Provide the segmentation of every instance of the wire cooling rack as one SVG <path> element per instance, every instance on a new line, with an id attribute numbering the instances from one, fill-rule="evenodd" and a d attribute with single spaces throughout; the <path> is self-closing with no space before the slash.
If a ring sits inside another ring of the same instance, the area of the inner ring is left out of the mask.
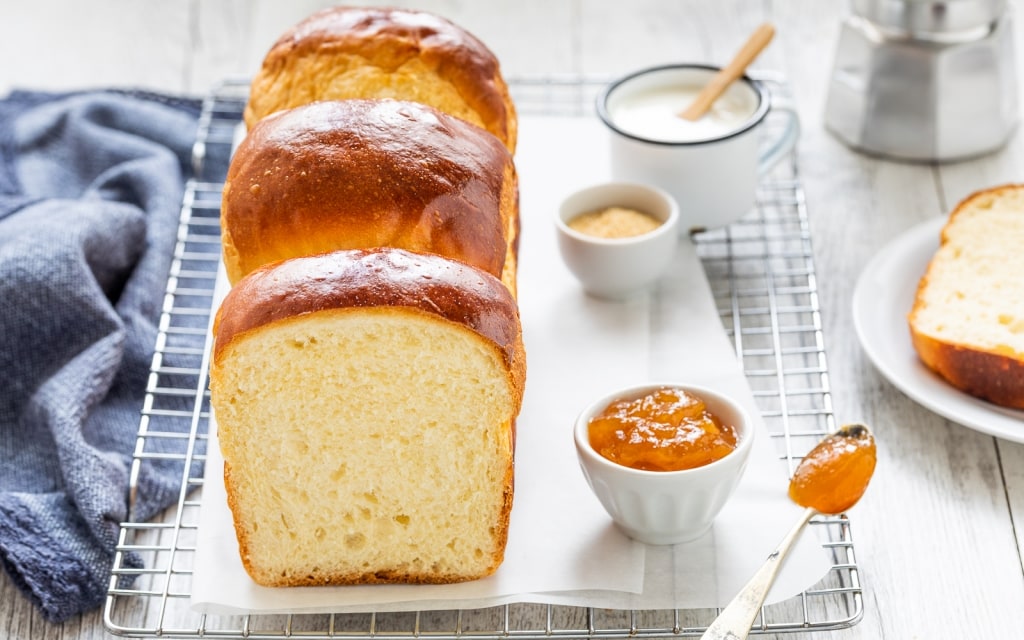
<path id="1" fill-rule="evenodd" d="M 624 611 L 536 604 L 516 604 L 476 610 L 366 614 L 316 614 L 217 616 L 197 614 L 189 606 L 209 413 L 207 340 L 220 247 L 219 224 L 220 195 L 235 129 L 246 101 L 247 82 L 227 80 L 205 99 L 193 156 L 195 178 L 187 184 L 181 211 L 179 235 L 168 282 L 132 469 L 132 504 L 136 492 L 164 490 L 178 497 L 175 505 L 157 517 L 135 513 L 122 525 L 103 617 L 109 632 L 130 637 L 221 638 L 344 638 L 464 640 L 575 638 L 596 639 L 700 636 L 718 613 L 715 609 Z M 807 213 L 795 155 L 761 183 L 755 212 L 725 229 L 698 235 L 698 248 L 718 306 L 781 460 L 792 471 L 800 456 L 835 428 Z M 863 615 L 863 598 L 850 524 L 845 517 L 814 519 L 814 529 L 832 560 L 832 568 L 819 583 L 798 596 L 763 608 L 752 629 L 756 635 L 852 627 Z M 513 97 L 521 114 L 591 115 L 595 97 L 607 79 L 570 77 L 512 80 Z M 180 486 L 153 487 L 149 467 L 180 471 Z"/>

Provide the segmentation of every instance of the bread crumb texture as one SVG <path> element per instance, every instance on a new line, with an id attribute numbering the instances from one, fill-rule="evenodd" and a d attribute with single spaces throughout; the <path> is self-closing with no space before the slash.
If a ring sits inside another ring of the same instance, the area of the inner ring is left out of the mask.
<path id="1" fill-rule="evenodd" d="M 211 379 L 220 441 L 226 464 L 225 479 L 244 563 L 256 582 L 273 586 L 389 582 L 451 582 L 478 578 L 493 572 L 501 561 L 506 539 L 512 488 L 512 424 L 515 409 L 506 368 L 494 345 L 461 325 L 399 308 L 324 310 L 269 324 L 237 337 L 224 351 Z"/>
<path id="2" fill-rule="evenodd" d="M 967 198 L 954 210 L 942 231 L 942 241 L 920 282 L 909 320 L 912 344 L 922 362 L 956 388 L 969 394 L 1002 406 L 1024 409 L 1024 251 L 1024 186 L 1009 185 L 979 192 Z"/>
<path id="3" fill-rule="evenodd" d="M 1020 359 L 1024 356 L 1024 187 L 982 194 L 970 200 L 951 217 L 943 232 L 943 243 L 931 262 L 913 314 L 913 321 L 917 329 L 937 339 Z"/>

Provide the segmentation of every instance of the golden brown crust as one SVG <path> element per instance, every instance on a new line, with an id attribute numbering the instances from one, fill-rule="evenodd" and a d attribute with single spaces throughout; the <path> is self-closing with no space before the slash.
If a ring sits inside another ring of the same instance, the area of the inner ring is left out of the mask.
<path id="1" fill-rule="evenodd" d="M 1018 354 L 1011 354 L 941 339 L 929 334 L 918 326 L 916 315 L 925 305 L 925 290 L 928 286 L 932 270 L 933 259 L 918 284 L 913 305 L 908 317 L 912 345 L 923 363 L 954 387 L 969 394 L 1001 406 L 1024 410 L 1024 363 Z M 976 207 L 988 208 L 987 201 L 994 201 L 1011 192 L 1024 189 L 1024 185 L 1009 184 L 976 191 L 963 199 L 951 213 L 941 232 L 940 244 L 946 244 L 951 226 L 957 217 Z"/>
<path id="2" fill-rule="evenodd" d="M 460 262 L 429 254 L 418 254 L 400 249 L 380 247 L 374 249 L 341 251 L 295 258 L 267 265 L 248 275 L 229 291 L 217 312 L 214 329 L 214 357 L 215 365 L 233 339 L 266 324 L 298 317 L 314 311 L 402 307 L 437 316 L 466 326 L 493 343 L 498 349 L 509 372 L 517 411 L 521 403 L 525 380 L 525 356 L 518 306 L 508 289 L 496 278 Z"/>
<path id="3" fill-rule="evenodd" d="M 970 194 L 960 201 L 950 214 L 948 219 L 941 232 L 941 242 L 945 243 L 947 239 L 946 235 L 949 228 L 957 216 L 972 208 L 980 206 L 984 206 L 985 201 L 993 201 L 1012 192 L 1024 189 L 1024 184 L 1007 184 L 978 190 Z"/>
<path id="4" fill-rule="evenodd" d="M 277 113 L 261 121 L 239 145 L 229 169 L 223 193 L 221 222 L 225 266 L 231 283 L 263 264 L 287 258 L 341 249 L 393 246 L 455 258 L 503 279 L 511 291 L 515 292 L 515 237 L 510 237 L 518 227 L 518 184 L 512 157 L 500 142 L 484 130 L 422 104 L 390 100 L 347 100 L 316 103 Z"/>
<path id="5" fill-rule="evenodd" d="M 1024 410 L 1024 364 L 1016 358 L 941 341 L 912 329 L 911 334 L 913 346 L 924 364 L 937 373 L 955 387 L 969 394 L 1002 406 Z"/>
<path id="6" fill-rule="evenodd" d="M 511 150 L 516 149 L 516 114 L 496 57 L 481 41 L 460 27 L 441 17 L 420 11 L 390 8 L 334 7 L 315 13 L 283 34 L 270 50 L 252 84 L 244 119 L 250 128 L 260 119 L 273 112 L 317 100 L 388 97 L 421 101 L 478 124 L 497 136 Z M 428 75 L 449 86 L 458 100 L 447 99 L 441 91 L 419 93 L 415 87 L 426 87 Z M 417 95 L 403 95 L 407 87 Z M 386 79 L 369 78 L 381 73 Z M 408 83 L 403 75 L 414 76 Z"/>

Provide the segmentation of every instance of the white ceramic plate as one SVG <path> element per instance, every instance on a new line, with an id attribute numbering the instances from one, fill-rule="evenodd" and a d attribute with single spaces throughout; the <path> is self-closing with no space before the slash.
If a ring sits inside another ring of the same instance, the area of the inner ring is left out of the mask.
<path id="1" fill-rule="evenodd" d="M 1024 443 L 1024 412 L 1002 408 L 964 393 L 950 386 L 921 363 L 912 346 L 906 317 L 911 308 L 918 283 L 939 244 L 940 232 L 946 218 L 940 217 L 914 227 L 892 241 L 870 262 L 859 277 L 853 296 L 853 317 L 855 329 L 863 349 L 879 371 L 894 385 L 913 400 L 941 416 L 977 431 L 1011 441 Z"/>

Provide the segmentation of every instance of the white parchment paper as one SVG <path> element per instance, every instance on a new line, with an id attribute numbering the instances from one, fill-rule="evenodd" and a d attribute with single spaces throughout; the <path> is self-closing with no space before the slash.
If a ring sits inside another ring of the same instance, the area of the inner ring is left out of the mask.
<path id="1" fill-rule="evenodd" d="M 524 407 L 517 423 L 516 487 L 506 559 L 495 575 L 485 579 L 456 585 L 386 585 L 330 587 L 268 588 L 255 585 L 242 568 L 222 482 L 222 467 L 213 421 L 202 499 L 191 600 L 194 610 L 215 614 L 391 611 L 475 608 L 523 602 L 648 609 L 724 606 L 759 566 L 799 516 L 800 509 L 786 498 L 787 477 L 762 424 L 743 481 L 710 532 L 697 542 L 657 548 L 632 541 L 617 530 L 587 486 L 577 463 L 571 431 L 576 414 L 595 398 L 617 388 L 655 380 L 688 382 L 715 387 L 744 401 L 752 416 L 759 414 L 735 354 L 721 326 L 710 290 L 692 243 L 682 238 L 675 262 L 656 289 L 626 302 L 606 302 L 586 296 L 559 259 L 552 221 L 560 201 L 573 190 L 608 179 L 606 135 L 596 119 L 522 117 L 516 161 L 520 177 L 522 228 L 519 268 L 519 295 L 528 367 Z M 818 582 L 829 571 L 830 560 L 813 535 L 805 535 L 786 563 L 767 601 L 787 599 Z"/>

